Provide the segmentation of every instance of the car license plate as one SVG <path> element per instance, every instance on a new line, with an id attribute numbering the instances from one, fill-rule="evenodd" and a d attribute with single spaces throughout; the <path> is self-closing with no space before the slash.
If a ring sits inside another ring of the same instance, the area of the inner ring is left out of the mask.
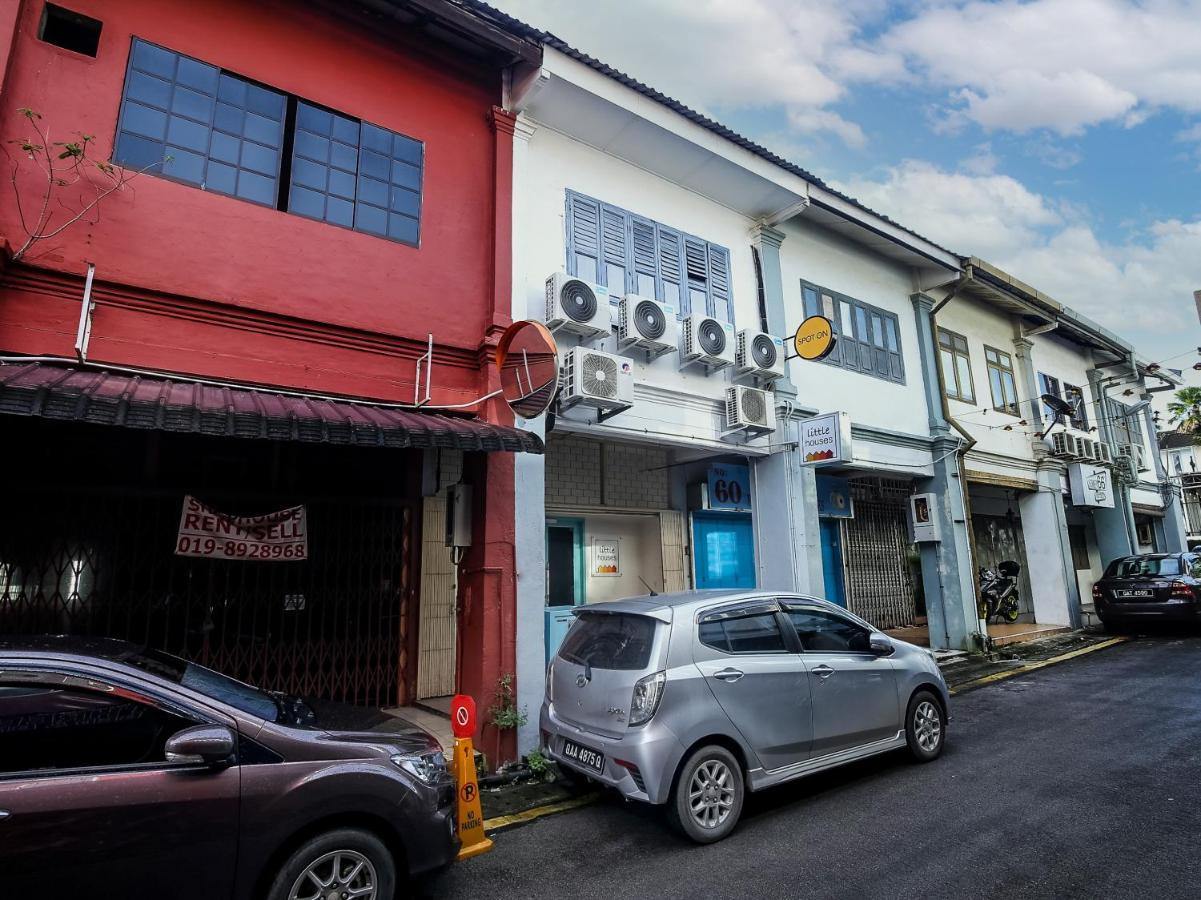
<path id="1" fill-rule="evenodd" d="M 565 757 L 599 773 L 604 771 L 604 755 L 597 751 L 579 745 L 569 740 L 565 740 L 563 753 Z"/>
<path id="2" fill-rule="evenodd" d="M 1153 591 L 1146 589 L 1135 589 L 1131 590 L 1115 590 L 1114 595 L 1118 598 L 1148 598 L 1153 597 Z"/>

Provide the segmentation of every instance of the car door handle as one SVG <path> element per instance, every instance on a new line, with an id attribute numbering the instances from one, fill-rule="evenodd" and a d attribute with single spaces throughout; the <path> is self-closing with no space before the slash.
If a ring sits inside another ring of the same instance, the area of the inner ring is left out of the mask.
<path id="1" fill-rule="evenodd" d="M 734 682 L 742 678 L 744 674 L 742 671 L 731 668 L 727 668 L 715 673 L 713 677 L 728 682 Z"/>
<path id="2" fill-rule="evenodd" d="M 823 680 L 834 674 L 835 670 L 827 665 L 823 664 L 816 667 L 811 670 L 814 674 L 818 675 Z"/>

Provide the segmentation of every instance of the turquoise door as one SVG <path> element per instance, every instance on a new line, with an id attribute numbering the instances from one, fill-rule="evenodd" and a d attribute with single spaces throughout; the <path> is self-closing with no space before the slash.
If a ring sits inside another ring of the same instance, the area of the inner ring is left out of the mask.
<path id="1" fill-rule="evenodd" d="M 751 514 L 693 513 L 693 541 L 695 565 L 695 581 L 697 589 L 755 588 L 756 582 L 753 527 Z"/>
<path id="2" fill-rule="evenodd" d="M 820 518 L 821 550 L 824 581 L 825 599 L 846 608 L 844 584 L 841 527 L 841 520 L 836 518 Z"/>
<path id="3" fill-rule="evenodd" d="M 574 620 L 573 609 L 585 602 L 584 583 L 585 568 L 584 555 L 584 523 L 582 519 L 556 517 L 547 519 L 546 528 L 547 589 L 547 605 L 545 611 L 545 642 L 547 663 L 553 657 Z"/>

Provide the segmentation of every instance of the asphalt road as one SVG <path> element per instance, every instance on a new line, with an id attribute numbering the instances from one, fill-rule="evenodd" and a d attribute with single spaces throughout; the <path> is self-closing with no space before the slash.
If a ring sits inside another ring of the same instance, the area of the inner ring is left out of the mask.
<path id="1" fill-rule="evenodd" d="M 899 753 L 860 763 L 752 797 L 738 829 L 724 843 L 695 847 L 669 831 L 658 810 L 614 798 L 498 834 L 494 851 L 412 886 L 413 896 L 432 898 L 694 898 L 1037 897 L 1201 897 L 1201 638 L 1137 640 L 955 697 L 944 756 L 930 765 L 915 765 Z"/>

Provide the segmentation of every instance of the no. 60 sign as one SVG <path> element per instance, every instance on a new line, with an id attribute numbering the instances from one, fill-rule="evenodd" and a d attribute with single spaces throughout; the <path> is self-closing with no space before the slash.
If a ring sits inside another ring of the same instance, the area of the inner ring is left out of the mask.
<path id="1" fill-rule="evenodd" d="M 752 506 L 749 485 L 749 470 L 747 466 L 722 464 L 710 466 L 708 474 L 708 508 L 722 510 L 750 510 Z"/>

